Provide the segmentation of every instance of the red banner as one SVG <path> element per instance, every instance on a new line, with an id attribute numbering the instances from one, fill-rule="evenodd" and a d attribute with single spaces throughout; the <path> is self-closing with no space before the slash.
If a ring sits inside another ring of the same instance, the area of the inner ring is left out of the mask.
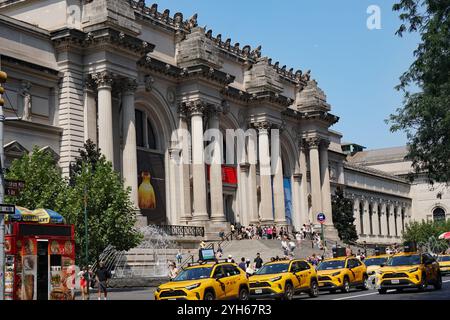
<path id="1" fill-rule="evenodd" d="M 230 166 L 222 165 L 222 182 L 225 184 L 237 185 L 237 172 L 236 167 Z M 207 165 L 207 173 L 208 183 L 210 180 L 210 165 Z"/>

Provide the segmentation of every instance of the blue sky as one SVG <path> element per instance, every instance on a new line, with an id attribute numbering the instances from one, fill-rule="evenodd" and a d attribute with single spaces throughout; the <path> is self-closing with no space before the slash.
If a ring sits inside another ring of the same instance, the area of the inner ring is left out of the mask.
<path id="1" fill-rule="evenodd" d="M 166 8 L 171 9 L 171 15 L 178 11 L 182 12 L 186 18 L 197 12 L 199 25 L 213 30 L 213 35 L 222 33 L 222 39 L 231 38 L 233 43 L 240 42 L 241 46 L 248 44 L 254 47 L 262 44 L 262 54 L 291 68 L 305 70 L 312 69 L 312 75 L 326 93 L 334 114 L 340 116 L 340 122 L 331 128 L 344 133 L 343 141 L 360 143 L 370 149 L 403 145 L 407 142 L 404 133 L 390 133 L 389 128 L 383 121 L 402 103 L 402 94 L 394 89 L 398 82 L 399 77 L 413 61 L 413 52 L 419 40 L 419 35 L 407 35 L 402 38 L 395 36 L 395 32 L 400 24 L 397 13 L 392 12 L 391 8 L 395 0 L 259 0 L 157 0 L 160 12 Z M 366 25 L 369 15 L 366 11 L 370 5 L 378 5 L 381 10 L 381 30 L 369 30 Z M 147 1 L 148 5 L 156 1 Z"/>

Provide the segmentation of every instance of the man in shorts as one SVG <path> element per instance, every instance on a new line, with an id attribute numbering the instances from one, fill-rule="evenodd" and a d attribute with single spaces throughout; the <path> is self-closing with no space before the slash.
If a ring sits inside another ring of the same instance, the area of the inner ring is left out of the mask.
<path id="1" fill-rule="evenodd" d="M 110 277 L 110 273 L 109 272 L 105 267 L 103 262 L 99 262 L 99 268 L 96 272 L 96 278 L 98 285 L 98 300 L 101 300 L 101 296 L 102 292 L 104 296 L 104 300 L 107 300 L 107 281 L 108 281 Z"/>

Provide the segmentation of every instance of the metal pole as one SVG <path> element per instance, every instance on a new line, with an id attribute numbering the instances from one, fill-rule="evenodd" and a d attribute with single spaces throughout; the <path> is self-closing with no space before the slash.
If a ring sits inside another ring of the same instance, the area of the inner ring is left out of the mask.
<path id="1" fill-rule="evenodd" d="M 5 232 L 4 215 L 0 213 L 0 275 L 0 300 L 4 300 L 4 283 L 5 261 L 5 252 L 4 248 L 5 236 Z M 3 144 L 4 139 L 3 135 L 5 118 L 3 110 L 3 107 L 0 103 L 0 203 L 4 203 L 4 179 L 3 175 L 4 161 L 4 142 Z"/>

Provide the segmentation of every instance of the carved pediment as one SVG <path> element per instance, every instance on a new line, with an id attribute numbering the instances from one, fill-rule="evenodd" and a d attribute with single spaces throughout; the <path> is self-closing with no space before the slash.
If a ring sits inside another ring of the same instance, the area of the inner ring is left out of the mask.
<path id="1" fill-rule="evenodd" d="M 46 146 L 38 150 L 41 152 L 46 152 L 50 154 L 56 163 L 57 162 L 58 162 L 60 158 L 59 154 L 56 152 L 50 147 L 48 146 Z"/>
<path id="2" fill-rule="evenodd" d="M 30 152 L 18 142 L 15 140 L 4 145 L 4 152 L 6 156 L 10 157 L 19 158 L 28 153 Z"/>

